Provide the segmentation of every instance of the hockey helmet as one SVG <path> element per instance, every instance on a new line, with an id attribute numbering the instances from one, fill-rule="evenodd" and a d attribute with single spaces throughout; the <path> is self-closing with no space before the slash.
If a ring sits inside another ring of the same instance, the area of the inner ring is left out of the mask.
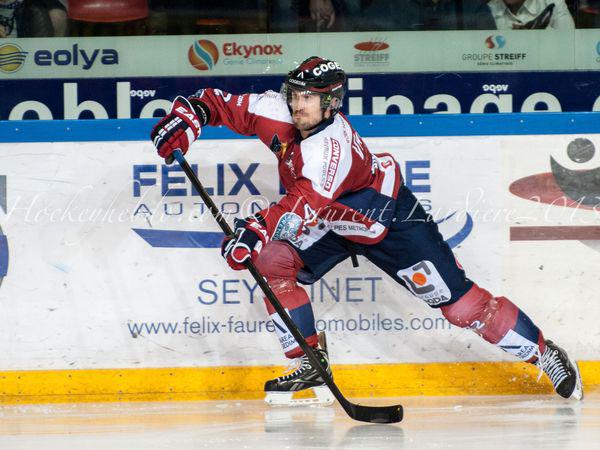
<path id="1" fill-rule="evenodd" d="M 311 56 L 298 65 L 297 67 L 288 73 L 282 88 L 282 93 L 290 106 L 291 102 L 291 94 L 293 90 L 300 91 L 307 91 L 313 93 L 319 94 L 321 98 L 321 108 L 324 110 L 330 107 L 333 115 L 337 113 L 340 109 L 345 92 L 344 88 L 346 80 L 345 72 L 337 62 L 315 56 Z"/>

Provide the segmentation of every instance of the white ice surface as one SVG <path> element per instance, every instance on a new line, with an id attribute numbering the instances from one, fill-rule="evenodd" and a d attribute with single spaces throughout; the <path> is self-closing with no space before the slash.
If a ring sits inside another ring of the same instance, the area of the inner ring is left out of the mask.
<path id="1" fill-rule="evenodd" d="M 554 396 L 411 397 L 391 399 L 368 399 L 363 402 L 370 404 L 403 403 L 406 417 L 399 425 L 366 424 L 350 420 L 337 404 L 332 407 L 273 408 L 258 401 L 227 401 L 155 403 L 108 403 L 8 406 L 0 407 L 0 450 L 61 450 L 82 449 L 137 450 L 172 449 L 181 450 L 204 449 L 359 449 L 446 448 L 486 450 L 498 448 L 507 449 L 600 449 L 600 392 L 589 393 L 583 402 L 566 401 Z"/>

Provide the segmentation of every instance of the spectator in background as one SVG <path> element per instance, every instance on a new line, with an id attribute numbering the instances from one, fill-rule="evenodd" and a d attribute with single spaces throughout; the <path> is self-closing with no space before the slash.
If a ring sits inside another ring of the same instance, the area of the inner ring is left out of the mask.
<path id="1" fill-rule="evenodd" d="M 335 9 L 331 1 L 332 0 L 310 0 L 309 3 L 310 15 L 311 19 L 315 22 L 317 31 L 323 29 L 330 29 L 334 25 L 336 17 L 335 13 Z"/>
<path id="2" fill-rule="evenodd" d="M 21 7 L 24 0 L 0 0 L 0 38 L 12 38 L 17 37 L 17 10 Z"/>
<path id="3" fill-rule="evenodd" d="M 580 0 L 576 2 L 577 8 L 576 14 L 577 14 L 576 22 L 577 24 L 577 28 L 600 28 L 600 0 Z"/>
<path id="4" fill-rule="evenodd" d="M 364 24 L 361 30 L 368 31 L 408 31 L 445 30 L 482 30 L 497 29 L 494 20 L 484 0 L 405 0 L 396 2 L 388 0 L 374 0 L 365 12 Z"/>
<path id="5" fill-rule="evenodd" d="M 267 0 L 148 0 L 150 13 L 147 25 L 149 34 L 166 34 L 170 35 L 187 34 L 210 34 L 263 33 L 267 31 L 267 10 L 266 6 Z"/>
<path id="6" fill-rule="evenodd" d="M 193 1 L 179 0 L 148 0 L 149 10 L 148 33 L 155 35 L 167 35 L 194 34 L 196 30 L 195 22 L 200 12 L 200 5 Z"/>
<path id="7" fill-rule="evenodd" d="M 26 37 L 59 37 L 67 35 L 67 29 L 68 19 L 65 5 L 58 0 L 25 0 L 22 6 L 19 10 L 17 18 L 19 31 L 19 36 Z"/>
<path id="8" fill-rule="evenodd" d="M 272 0 L 271 8 L 269 32 L 308 32 L 331 31 L 354 31 L 360 29 L 362 5 L 362 0 Z"/>
<path id="9" fill-rule="evenodd" d="M 564 0 L 490 0 L 488 4 L 494 18 L 497 29 L 543 29 L 547 28 L 560 29 L 574 29 L 574 21 Z"/>

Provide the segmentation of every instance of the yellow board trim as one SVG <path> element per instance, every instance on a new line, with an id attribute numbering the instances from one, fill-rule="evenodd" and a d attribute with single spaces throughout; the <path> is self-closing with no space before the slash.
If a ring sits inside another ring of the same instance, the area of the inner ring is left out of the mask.
<path id="1" fill-rule="evenodd" d="M 31 403 L 130 401 L 205 400 L 260 399 L 264 397 L 263 386 L 265 380 L 281 375 L 283 368 L 270 366 L 242 367 L 155 368 L 137 369 L 104 369 L 0 372 L 0 404 Z M 458 363 L 346 365 L 333 366 L 336 383 L 345 395 L 351 397 L 378 397 L 464 395 L 543 394 L 551 394 L 552 388 L 545 376 L 537 383 L 538 369 L 529 364 L 506 362 L 464 362 Z M 593 389 L 600 386 L 600 361 L 580 361 L 579 365 L 585 389 Z"/>

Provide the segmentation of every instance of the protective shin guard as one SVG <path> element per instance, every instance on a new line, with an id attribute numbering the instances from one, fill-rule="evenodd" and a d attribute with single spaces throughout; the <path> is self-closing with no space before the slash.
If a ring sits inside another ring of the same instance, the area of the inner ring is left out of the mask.
<path id="1" fill-rule="evenodd" d="M 456 302 L 450 305 L 441 307 L 442 313 L 449 322 L 462 328 L 470 328 L 488 342 L 494 344 L 524 361 L 534 363 L 539 355 L 545 350 L 544 335 L 525 313 L 505 297 L 494 297 L 487 291 L 474 284 L 468 292 Z"/>
<path id="2" fill-rule="evenodd" d="M 288 313 L 295 324 L 310 346 L 317 347 L 318 342 L 313 311 L 311 303 L 307 293 L 296 281 L 296 275 L 303 265 L 302 261 L 290 245 L 280 241 L 270 241 L 261 252 L 256 262 L 256 267 L 267 280 L 272 290 Z M 275 330 L 286 356 L 290 358 L 301 357 L 304 353 L 297 342 L 265 296 L 264 300 L 267 310 L 275 326 Z"/>

